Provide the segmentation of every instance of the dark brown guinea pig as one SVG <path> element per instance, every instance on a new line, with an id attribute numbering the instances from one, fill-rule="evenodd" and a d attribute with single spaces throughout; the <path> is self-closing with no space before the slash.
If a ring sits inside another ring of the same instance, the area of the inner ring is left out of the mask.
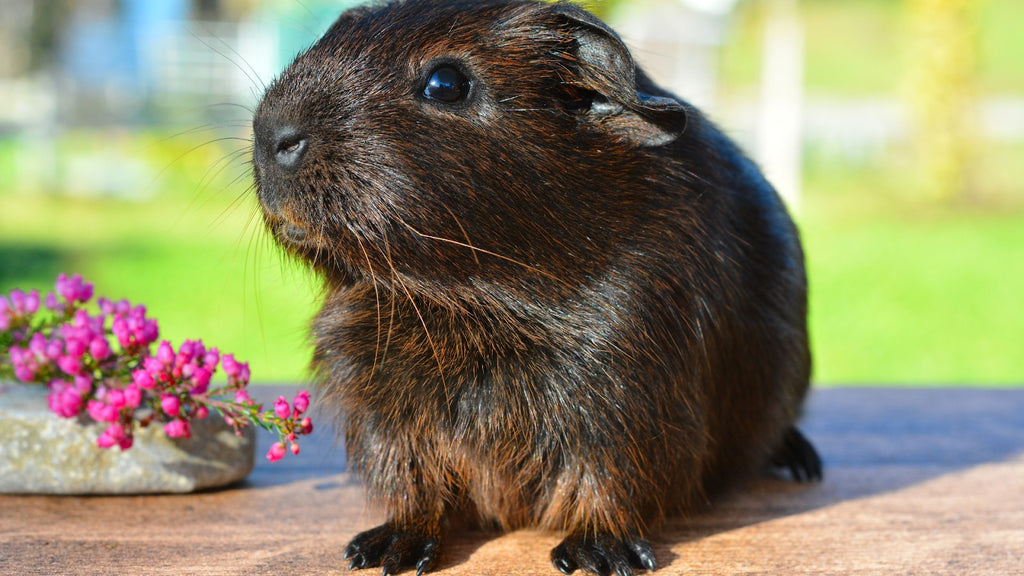
<path id="1" fill-rule="evenodd" d="M 636 65 L 618 35 L 575 4 L 514 0 L 408 0 L 349 10 L 272 84 L 255 114 L 254 170 L 266 225 L 286 250 L 309 264 L 325 281 L 324 304 L 314 323 L 314 369 L 323 405 L 339 410 L 351 465 L 365 478 L 370 497 L 388 513 L 387 523 L 358 535 L 344 553 L 354 568 L 381 567 L 386 575 L 411 567 L 422 573 L 436 567 L 449 526 L 467 513 L 503 530 L 532 527 L 567 533 L 551 556 L 558 570 L 624 575 L 657 567 L 648 535 L 666 515 L 687 511 L 726 484 L 771 464 L 789 469 L 796 480 L 819 479 L 822 466 L 813 448 L 794 426 L 809 384 L 805 273 L 798 235 L 779 198 L 751 161 L 697 110 L 653 84 Z"/>

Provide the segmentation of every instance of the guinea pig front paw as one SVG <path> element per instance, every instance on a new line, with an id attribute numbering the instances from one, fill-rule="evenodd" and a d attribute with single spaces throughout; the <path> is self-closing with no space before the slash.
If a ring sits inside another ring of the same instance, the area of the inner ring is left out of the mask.
<path id="1" fill-rule="evenodd" d="M 439 558 L 440 542 L 436 538 L 408 531 L 389 524 L 385 524 L 359 534 L 348 544 L 344 558 L 350 561 L 350 570 L 378 567 L 382 568 L 382 576 L 394 574 L 408 567 L 415 567 L 417 576 L 421 575 L 435 568 Z"/>
<path id="2" fill-rule="evenodd" d="M 573 533 L 566 537 L 561 544 L 552 550 L 551 557 L 553 564 L 563 573 L 568 575 L 580 569 L 602 576 L 633 576 L 634 569 L 656 571 L 657 563 L 653 550 L 649 542 L 639 537 L 632 537 L 624 540 L 608 534 L 594 534 Z"/>

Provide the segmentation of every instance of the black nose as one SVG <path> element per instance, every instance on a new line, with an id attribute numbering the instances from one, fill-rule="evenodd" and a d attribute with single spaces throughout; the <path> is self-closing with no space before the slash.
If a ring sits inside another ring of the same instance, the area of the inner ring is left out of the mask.
<path id="1" fill-rule="evenodd" d="M 309 147 L 309 138 L 302 132 L 292 127 L 283 127 L 272 132 L 271 152 L 273 160 L 281 167 L 288 170 L 293 170 L 299 167 Z"/>

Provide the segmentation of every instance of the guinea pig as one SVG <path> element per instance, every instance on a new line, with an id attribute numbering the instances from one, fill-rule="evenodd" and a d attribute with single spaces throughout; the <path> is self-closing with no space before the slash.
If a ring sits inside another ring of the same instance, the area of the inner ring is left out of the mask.
<path id="1" fill-rule="evenodd" d="M 752 161 L 695 108 L 654 84 L 637 66 L 619 35 L 575 4 L 517 0 L 406 0 L 350 9 L 269 86 L 254 116 L 254 178 L 265 224 L 278 243 L 323 278 L 323 304 L 312 325 L 313 368 L 322 406 L 337 410 L 351 468 L 364 479 L 370 500 L 388 513 L 385 524 L 356 535 L 344 553 L 352 568 L 378 567 L 386 575 L 410 568 L 421 574 L 437 567 L 450 528 L 469 517 L 500 530 L 531 528 L 565 533 L 550 558 L 560 571 L 625 575 L 658 568 L 649 537 L 665 517 L 691 512 L 724 487 L 774 464 L 801 481 L 821 478 L 821 459 L 795 426 L 810 382 L 806 280 L 799 234 L 779 197 Z"/>

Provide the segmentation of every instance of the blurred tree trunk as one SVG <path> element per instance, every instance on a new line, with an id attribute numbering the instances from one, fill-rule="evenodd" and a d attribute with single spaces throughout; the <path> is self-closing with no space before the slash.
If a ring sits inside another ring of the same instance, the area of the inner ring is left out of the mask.
<path id="1" fill-rule="evenodd" d="M 909 92 L 914 114 L 913 146 L 924 189 L 920 191 L 926 199 L 949 203 L 963 197 L 969 188 L 971 166 L 976 146 L 975 130 L 977 113 L 976 83 L 978 66 L 978 11 L 980 0 L 908 0 L 913 45 Z"/>

